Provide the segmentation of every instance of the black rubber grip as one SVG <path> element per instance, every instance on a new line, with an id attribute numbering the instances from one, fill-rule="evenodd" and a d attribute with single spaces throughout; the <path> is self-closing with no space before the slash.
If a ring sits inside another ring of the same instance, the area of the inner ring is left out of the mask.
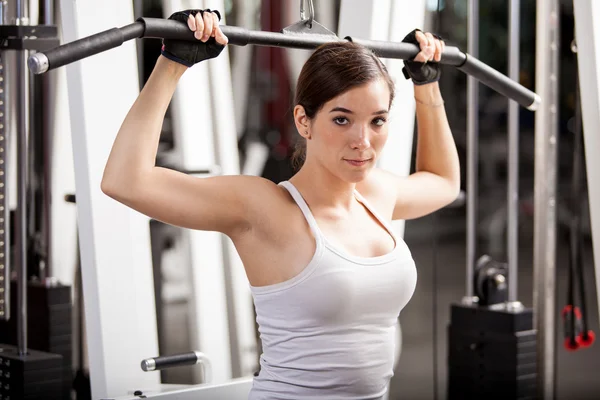
<path id="1" fill-rule="evenodd" d="M 119 46 L 125 41 L 143 35 L 143 24 L 135 23 L 122 28 L 113 28 L 75 41 L 44 52 L 48 60 L 49 66 L 48 70 L 57 68 L 99 53 Z"/>
<path id="2" fill-rule="evenodd" d="M 539 97 L 535 93 L 477 59 L 467 54 L 465 63 L 457 68 L 467 74 L 471 76 L 490 88 L 525 107 L 534 110 L 539 103 Z"/>
<path id="3" fill-rule="evenodd" d="M 163 356 L 153 358 L 155 365 L 155 370 L 159 370 L 163 369 L 187 365 L 194 365 L 198 363 L 198 359 L 197 355 L 193 351 L 188 353 L 179 354 L 175 355 Z"/>
<path id="4" fill-rule="evenodd" d="M 220 29 L 227 37 L 230 45 L 244 46 L 249 44 L 265 46 L 308 49 L 313 49 L 325 43 L 336 40 L 336 38 L 331 36 L 302 34 L 294 35 L 276 32 L 253 31 L 234 26 L 220 25 Z M 193 33 L 186 25 L 179 22 L 167 19 L 145 18 L 139 18 L 137 21 L 145 24 L 145 30 L 144 37 L 157 38 L 187 40 L 193 41 L 196 40 Z"/>
<path id="5" fill-rule="evenodd" d="M 346 39 L 358 44 L 362 45 L 372 50 L 380 57 L 384 58 L 407 59 L 413 59 L 420 51 L 419 47 L 413 44 L 401 42 L 393 42 L 370 40 L 350 37 L 346 37 Z M 457 47 L 450 46 L 446 46 L 439 63 L 457 66 L 463 65 L 466 59 L 466 55 L 460 51 Z"/>

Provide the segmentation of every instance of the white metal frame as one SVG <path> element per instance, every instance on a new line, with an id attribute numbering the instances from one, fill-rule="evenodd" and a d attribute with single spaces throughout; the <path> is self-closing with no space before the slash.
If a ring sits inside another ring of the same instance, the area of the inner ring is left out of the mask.
<path id="1" fill-rule="evenodd" d="M 215 400 L 225 399 L 230 400 L 247 400 L 253 383 L 253 378 L 242 378 L 234 379 L 224 384 L 210 385 L 198 385 L 187 387 L 175 385 L 165 385 L 159 390 L 153 390 L 135 389 L 142 392 L 143 398 L 162 400 L 196 400 L 200 399 Z M 140 395 L 134 395 L 132 390 L 126 395 L 118 397 L 104 398 L 99 400 L 140 400 Z"/>
<path id="2" fill-rule="evenodd" d="M 135 42 L 131 41 L 109 52 L 99 54 L 66 67 L 71 123 L 81 258 L 88 354 L 93 398 L 107 397 L 126 393 L 131 385 L 156 386 L 159 382 L 158 375 L 144 373 L 139 366 L 140 360 L 158 353 L 157 336 L 152 277 L 148 218 L 110 199 L 101 192 L 100 185 L 105 163 L 115 137 L 126 114 L 139 92 L 139 82 Z M 109 27 L 126 25 L 133 21 L 132 3 L 119 0 L 61 0 L 60 4 L 63 38 L 66 43 L 105 30 Z"/>

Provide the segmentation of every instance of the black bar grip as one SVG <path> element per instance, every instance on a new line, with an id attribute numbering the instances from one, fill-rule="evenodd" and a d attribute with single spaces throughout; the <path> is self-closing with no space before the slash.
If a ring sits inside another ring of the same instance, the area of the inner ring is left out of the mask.
<path id="1" fill-rule="evenodd" d="M 541 102 L 541 98 L 537 94 L 521 85 L 515 81 L 502 74 L 476 58 L 467 54 L 465 63 L 456 68 L 471 76 L 492 89 L 508 98 L 513 100 L 529 110 L 536 111 Z"/>
<path id="2" fill-rule="evenodd" d="M 255 31 L 233 26 L 219 25 L 220 29 L 227 37 L 230 45 L 244 46 L 250 44 L 264 46 L 307 49 L 313 49 L 323 44 L 341 39 L 333 36 L 313 34 L 285 34 L 278 32 Z M 187 40 L 193 41 L 196 40 L 193 34 L 186 25 L 179 22 L 167 19 L 145 18 L 140 18 L 136 21 L 142 22 L 145 26 L 145 31 L 143 36 L 146 38 L 157 38 Z"/>
<path id="3" fill-rule="evenodd" d="M 405 60 L 414 58 L 420 51 L 419 47 L 411 43 L 379 41 L 373 40 L 354 38 L 349 36 L 345 39 L 364 46 L 375 52 L 379 57 L 386 58 L 403 59 Z M 466 55 L 460 51 L 457 47 L 450 46 L 446 46 L 439 63 L 457 66 L 463 65 L 466 59 Z"/>
<path id="4" fill-rule="evenodd" d="M 122 28 L 113 28 L 57 47 L 44 52 L 38 52 L 31 56 L 28 61 L 28 66 L 33 73 L 38 74 L 60 67 L 99 53 L 119 46 L 124 42 L 143 35 L 144 31 L 144 25 L 138 22 L 126 26 Z"/>
<path id="5" fill-rule="evenodd" d="M 186 25 L 179 22 L 168 19 L 152 18 L 146 18 L 140 17 L 136 21 L 143 24 L 144 28 L 143 37 L 146 38 L 173 39 L 195 41 L 194 33 Z M 246 29 L 232 26 L 220 25 L 219 27 L 229 40 L 229 44 L 244 46 L 249 43 L 248 39 L 251 31 Z"/>
<path id="6" fill-rule="evenodd" d="M 194 352 L 189 352 L 180 354 L 166 356 L 162 356 L 146 359 L 141 362 L 141 368 L 145 371 L 152 371 L 188 365 L 194 365 L 206 360 L 204 355 Z"/>

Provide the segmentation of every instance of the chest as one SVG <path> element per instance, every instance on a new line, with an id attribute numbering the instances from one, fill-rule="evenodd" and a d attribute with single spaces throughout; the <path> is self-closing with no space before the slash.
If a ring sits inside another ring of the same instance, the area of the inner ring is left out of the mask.
<path id="1" fill-rule="evenodd" d="M 316 218 L 317 222 L 322 233 L 326 240 L 333 246 L 341 250 L 345 253 L 358 257 L 378 257 L 390 253 L 394 248 L 396 244 L 390 232 L 365 208 L 354 213 L 351 217 L 336 217 L 332 216 Z"/>
<path id="2" fill-rule="evenodd" d="M 324 248 L 317 267 L 310 277 L 288 291 L 278 303 L 283 315 L 289 315 L 290 311 L 295 314 L 293 319 L 299 321 L 300 326 L 368 326 L 378 325 L 387 326 L 394 323 L 400 312 L 406 305 L 414 293 L 417 279 L 416 268 L 409 251 L 403 251 L 404 243 L 400 242 L 401 247 L 389 261 L 379 264 L 361 265 L 344 259 L 334 252 Z"/>

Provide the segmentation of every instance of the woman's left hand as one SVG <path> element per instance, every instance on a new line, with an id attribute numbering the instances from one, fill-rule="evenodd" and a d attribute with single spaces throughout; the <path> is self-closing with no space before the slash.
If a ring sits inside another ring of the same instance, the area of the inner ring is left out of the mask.
<path id="1" fill-rule="evenodd" d="M 445 48 L 445 42 L 429 32 L 423 32 L 418 29 L 415 33 L 415 38 L 419 44 L 421 50 L 413 60 L 414 61 L 421 62 L 425 63 L 431 61 L 440 62 L 442 54 Z"/>
<path id="2" fill-rule="evenodd" d="M 440 65 L 438 63 L 441 59 L 445 46 L 444 42 L 438 36 L 428 32 L 423 32 L 417 29 L 415 29 L 404 38 L 402 42 L 410 43 L 419 46 L 420 52 L 411 60 L 405 60 L 403 71 L 406 79 L 412 79 L 413 83 L 417 85 L 424 85 L 430 83 L 437 82 L 441 75 Z"/>

